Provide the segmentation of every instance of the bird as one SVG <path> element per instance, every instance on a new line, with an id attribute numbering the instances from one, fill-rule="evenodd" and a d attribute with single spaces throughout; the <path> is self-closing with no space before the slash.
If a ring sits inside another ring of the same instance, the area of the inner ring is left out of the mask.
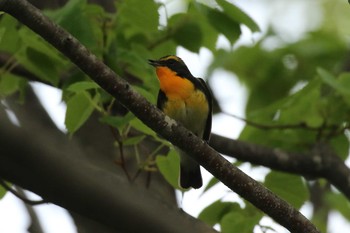
<path id="1" fill-rule="evenodd" d="M 191 131 L 197 136 L 208 142 L 211 134 L 212 116 L 212 94 L 206 83 L 203 79 L 194 77 L 182 59 L 174 55 L 168 55 L 156 60 L 148 60 L 150 65 L 155 67 L 157 77 L 159 81 L 160 87 L 157 100 L 157 107 L 167 115 L 181 124 L 186 128 Z M 179 186 L 184 189 L 192 188 L 197 189 L 201 187 L 203 183 L 199 164 L 191 157 L 183 151 L 178 148 L 176 148 L 180 156 L 180 167 Z"/>

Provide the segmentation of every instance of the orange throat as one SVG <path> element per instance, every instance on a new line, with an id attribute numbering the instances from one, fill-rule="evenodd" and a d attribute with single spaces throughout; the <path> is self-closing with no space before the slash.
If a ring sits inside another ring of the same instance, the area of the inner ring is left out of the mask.
<path id="1" fill-rule="evenodd" d="M 177 73 L 166 67 L 158 67 L 157 66 L 156 71 L 160 84 L 160 89 L 165 93 L 168 98 L 177 99 L 186 99 L 191 95 L 194 90 L 194 86 L 192 82 L 189 80 L 185 78 L 183 78 L 177 75 Z"/>

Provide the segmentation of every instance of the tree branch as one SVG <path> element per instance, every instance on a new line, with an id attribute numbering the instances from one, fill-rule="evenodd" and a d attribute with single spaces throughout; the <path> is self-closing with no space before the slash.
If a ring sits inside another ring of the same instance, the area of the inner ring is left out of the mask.
<path id="1" fill-rule="evenodd" d="M 221 153 L 235 158 L 242 161 L 250 162 L 254 164 L 268 167 L 272 169 L 310 177 L 321 177 L 327 179 L 336 187 L 350 200 L 350 170 L 338 156 L 327 146 L 323 144 L 316 144 L 314 150 L 307 154 L 301 153 L 292 153 L 277 149 L 272 149 L 265 147 L 241 141 L 236 140 L 213 134 L 210 141 L 211 146 Z"/>
<path id="2" fill-rule="evenodd" d="M 63 136 L 54 135 L 49 138 L 45 135 L 37 134 L 33 137 L 33 132 L 10 124 L 0 124 L 0 176 L 36 193 L 40 194 L 45 201 L 54 203 L 100 222 L 116 231 L 127 232 L 216 232 L 210 227 L 180 211 L 175 207 L 163 201 L 155 194 L 131 184 L 114 173 L 92 164 L 71 140 Z"/>
<path id="3" fill-rule="evenodd" d="M 8 191 L 10 192 L 15 196 L 24 202 L 25 204 L 30 205 L 40 205 L 46 203 L 48 203 L 43 200 L 31 200 L 26 197 L 24 193 L 25 192 L 19 192 L 14 189 L 10 186 L 3 180 L 0 177 L 0 185 Z"/>
<path id="4" fill-rule="evenodd" d="M 24 0 L 0 0 L 0 9 L 10 14 L 26 25 L 45 39 L 65 55 L 104 89 L 132 112 L 149 127 L 171 142 L 176 146 L 189 153 L 197 161 L 210 172 L 231 189 L 237 193 L 270 216 L 279 223 L 284 226 L 292 232 L 318 232 L 314 225 L 307 220 L 303 215 L 287 203 L 272 193 L 260 184 L 246 175 L 222 157 L 214 150 L 192 133 L 166 116 L 139 94 L 133 90 L 131 86 L 124 80 L 119 77 L 111 70 L 107 67 L 84 47 L 72 36 L 41 14 L 41 12 Z M 120 195 L 120 188 L 111 188 L 106 190 L 105 196 L 91 197 L 90 202 L 84 202 L 80 196 L 74 202 L 64 203 L 67 208 L 76 208 L 76 202 L 81 203 L 83 202 L 86 208 L 93 206 L 103 209 L 108 207 L 109 213 L 101 209 L 100 219 L 105 213 L 109 216 L 115 216 L 111 219 L 107 219 L 112 223 L 118 218 L 124 219 L 128 222 L 118 210 L 120 205 L 111 206 L 106 200 L 111 197 L 126 198 Z M 99 183 L 92 180 L 76 180 L 77 184 L 100 189 L 104 189 Z M 54 181 L 64 185 L 63 180 L 56 176 L 63 171 L 54 165 L 57 169 L 54 175 Z M 134 200 L 139 197 L 133 197 L 133 192 L 130 192 L 129 200 L 125 200 L 133 210 L 134 204 L 129 201 Z M 45 194 L 49 190 L 45 190 L 41 187 L 35 187 Z M 72 191 L 77 194 L 81 193 L 75 187 Z M 146 224 L 146 221 L 141 224 L 130 224 L 134 226 Z M 86 215 L 91 215 L 91 211 L 86 211 Z M 81 167 L 81 164 L 76 164 L 77 167 Z M 71 179 L 76 179 L 72 174 Z M 106 175 L 106 179 L 112 178 Z M 138 204 L 143 203 L 147 205 L 147 201 Z M 21 163 L 21 159 L 29 160 L 24 158 L 20 158 Z M 51 153 L 57 153 L 57 150 Z M 96 171 L 90 171 L 96 174 Z M 53 200 L 58 202 L 61 200 Z M 181 224 L 173 224 L 178 226 Z M 169 232 L 168 228 L 165 232 Z M 127 189 L 131 187 L 124 187 Z"/>

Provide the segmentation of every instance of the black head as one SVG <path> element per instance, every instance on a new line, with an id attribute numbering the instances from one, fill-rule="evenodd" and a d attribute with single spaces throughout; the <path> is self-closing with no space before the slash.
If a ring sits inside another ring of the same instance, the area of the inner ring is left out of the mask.
<path id="1" fill-rule="evenodd" d="M 174 55 L 170 55 L 162 57 L 158 60 L 149 60 L 149 64 L 155 67 L 166 67 L 177 73 L 179 75 L 183 77 L 190 77 L 192 76 L 190 72 L 185 63 L 184 63 L 182 59 Z"/>

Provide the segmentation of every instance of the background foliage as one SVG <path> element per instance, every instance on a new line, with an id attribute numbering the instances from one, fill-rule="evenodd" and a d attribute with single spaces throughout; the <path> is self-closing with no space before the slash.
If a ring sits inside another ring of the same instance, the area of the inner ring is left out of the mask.
<path id="1" fill-rule="evenodd" d="M 321 23 L 311 31 L 308 31 L 295 41 L 289 41 L 277 32 L 272 24 L 268 24 L 268 29 L 263 31 L 254 20 L 234 4 L 224 0 L 218 0 L 205 3 L 198 1 L 182 1 L 183 10 L 175 13 L 168 11 L 166 4 L 148 0 L 143 0 L 141 8 L 139 0 L 114 1 L 114 9 L 107 9 L 99 5 L 89 3 L 85 0 L 70 0 L 62 7 L 43 11 L 46 15 L 71 33 L 118 74 L 132 83 L 134 88 L 147 98 L 150 102 L 155 103 L 159 86 L 153 70 L 147 63 L 147 59 L 175 53 L 179 46 L 197 54 L 204 49 L 210 51 L 213 58 L 207 72 L 207 80 L 211 80 L 215 71 L 221 69 L 232 72 L 247 89 L 248 99 L 245 112 L 247 123 L 238 139 L 273 148 L 277 148 L 292 152 L 302 152 L 307 155 L 318 143 L 325 143 L 344 160 L 348 159 L 350 116 L 350 65 L 348 44 L 350 23 L 349 8 L 345 1 L 320 1 L 318 6 L 324 15 Z M 137 161 L 138 170 L 147 171 L 159 170 L 170 184 L 177 188 L 178 160 L 173 151 L 159 150 L 169 145 L 116 102 L 104 91 L 41 38 L 6 14 L 0 17 L 0 51 L 4 57 L 0 72 L 0 94 L 3 106 L 7 98 L 15 95 L 18 102 L 25 103 L 30 82 L 36 81 L 62 89 L 62 98 L 67 106 L 65 124 L 69 135 L 73 136 L 97 112 L 99 121 L 115 130 L 115 146 L 135 149 L 126 155 Z M 324 180 L 272 171 L 263 180 L 264 185 L 299 209 L 306 204 L 314 207 L 310 218 L 323 232 L 327 231 L 329 213 L 338 211 L 345 219 L 350 220 L 349 203 L 343 195 L 333 188 Z M 232 202 L 218 200 L 204 209 L 199 218 L 212 226 L 219 224 L 223 232 L 251 232 L 255 230 L 266 231 L 265 226 L 259 223 L 264 215 L 248 203 L 240 201 Z M 253 44 L 245 45 L 237 44 L 243 29 L 261 35 Z M 142 145 L 149 143 L 146 139 L 159 144 L 143 158 L 138 158 Z M 19 65 L 32 75 L 25 77 L 13 69 Z M 226 50 L 218 45 L 218 37 L 231 44 Z M 205 190 L 212 188 L 216 183 L 214 179 Z M 220 103 L 216 103 L 216 113 L 220 112 Z M 209 82 L 215 92 L 215 83 Z M 0 188 L 0 198 L 5 194 Z M 315 194 L 321 201 L 315 202 Z M 161 19 L 158 12 L 164 12 Z M 272 39 L 275 43 L 270 46 Z"/>

